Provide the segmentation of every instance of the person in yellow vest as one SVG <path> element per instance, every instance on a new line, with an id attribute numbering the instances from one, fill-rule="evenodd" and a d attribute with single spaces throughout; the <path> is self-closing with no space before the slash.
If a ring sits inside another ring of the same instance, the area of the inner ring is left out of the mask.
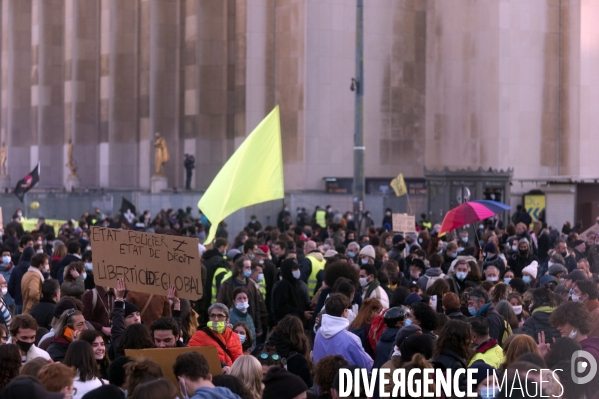
<path id="1" fill-rule="evenodd" d="M 327 225 L 327 213 L 325 210 L 318 207 L 315 212 L 315 216 L 314 218 L 317 226 L 318 226 L 324 229 Z"/>
<path id="2" fill-rule="evenodd" d="M 312 298 L 318 289 L 317 284 L 317 274 L 324 269 L 326 262 L 324 259 L 322 252 L 319 251 L 315 242 L 311 240 L 305 243 L 304 250 L 305 256 L 301 263 L 300 270 L 302 271 L 300 279 L 307 283 L 310 298 Z"/>
<path id="3" fill-rule="evenodd" d="M 502 349 L 499 345 L 498 340 L 490 337 L 489 334 L 489 326 L 486 317 L 478 316 L 467 319 L 471 327 L 472 340 L 475 345 L 474 349 L 475 353 L 471 359 L 468 367 L 473 367 L 474 362 L 483 362 L 497 370 L 504 361 L 504 354 Z"/>

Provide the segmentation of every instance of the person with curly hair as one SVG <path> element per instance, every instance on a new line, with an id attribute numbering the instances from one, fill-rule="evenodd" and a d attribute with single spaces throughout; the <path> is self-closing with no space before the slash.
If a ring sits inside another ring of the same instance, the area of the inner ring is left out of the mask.
<path id="1" fill-rule="evenodd" d="M 592 322 L 590 314 L 582 302 L 567 302 L 556 309 L 552 314 L 549 320 L 552 326 L 557 328 L 561 336 L 571 338 L 580 344 L 583 350 L 589 353 L 599 362 L 599 338 L 587 336 L 592 328 Z M 595 378 L 588 384 L 589 397 L 593 397 L 594 393 L 599 390 L 599 379 Z M 545 343 L 551 343 L 546 340 Z"/>
<path id="2" fill-rule="evenodd" d="M 412 305 L 410 315 L 411 320 L 411 324 L 419 326 L 422 330 L 422 333 L 430 336 L 434 342 L 437 338 L 432 332 L 437 329 L 437 314 L 427 303 L 419 302 Z"/>
<path id="3" fill-rule="evenodd" d="M 445 370 L 451 370 L 453 375 L 456 371 L 467 368 L 467 363 L 471 355 L 472 338 L 470 325 L 464 322 L 457 320 L 450 320 L 445 325 L 434 346 L 433 357 L 431 362 L 436 369 Z M 465 374 L 461 374 L 458 383 L 461 391 L 465 391 L 467 384 L 467 379 Z"/>
<path id="4" fill-rule="evenodd" d="M 22 364 L 21 361 L 21 355 L 19 347 L 13 344 L 0 345 L 0 390 L 1 390 L 16 377 L 19 375 L 19 371 Z"/>
<path id="5" fill-rule="evenodd" d="M 344 357 L 340 355 L 329 355 L 324 357 L 316 364 L 315 369 L 314 381 L 319 389 L 320 394 L 319 399 L 330 399 L 331 397 L 330 391 L 333 386 L 333 380 L 340 369 L 350 365 Z"/>

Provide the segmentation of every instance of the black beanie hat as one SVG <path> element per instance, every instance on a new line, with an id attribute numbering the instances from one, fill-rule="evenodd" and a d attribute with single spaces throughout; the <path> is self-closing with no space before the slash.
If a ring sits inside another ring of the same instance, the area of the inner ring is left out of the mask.
<path id="1" fill-rule="evenodd" d="M 131 314 L 135 312 L 140 312 L 139 308 L 134 304 L 129 302 L 125 301 L 125 305 L 124 310 L 125 318 Z"/>
<path id="2" fill-rule="evenodd" d="M 401 356 L 404 361 L 411 361 L 414 354 L 419 353 L 423 355 L 427 359 L 431 359 L 433 352 L 433 341 L 431 336 L 427 334 L 413 334 L 404 339 L 399 348 L 401 353 Z"/>
<path id="3" fill-rule="evenodd" d="M 264 386 L 263 395 L 264 398 L 291 399 L 308 390 L 308 387 L 302 379 L 296 375 L 289 372 L 283 368 L 275 367 L 271 367 L 263 379 Z"/>

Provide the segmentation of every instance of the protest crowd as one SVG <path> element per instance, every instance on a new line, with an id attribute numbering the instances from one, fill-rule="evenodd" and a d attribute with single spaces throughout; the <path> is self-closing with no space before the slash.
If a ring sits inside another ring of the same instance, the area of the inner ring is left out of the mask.
<path id="1" fill-rule="evenodd" d="M 392 233 L 392 209 L 387 209 L 381 223 L 375 222 L 367 211 L 360 221 L 329 206 L 309 212 L 298 208 L 293 216 L 286 204 L 271 227 L 252 216 L 244 230 L 235 236 L 228 234 L 226 222 L 212 227 L 204 216 L 187 210 L 164 210 L 153 217 L 148 210 L 134 219 L 106 216 L 98 209 L 56 229 L 40 219 L 34 231 L 24 231 L 19 209 L 2 230 L 0 277 L 0 398 L 132 398 L 136 399 L 211 398 L 272 399 L 339 398 L 340 369 L 472 370 L 476 380 L 459 379 L 462 389 L 470 383 L 481 398 L 559 397 L 569 399 L 599 399 L 599 376 L 582 385 L 573 380 L 571 356 L 582 349 L 599 362 L 599 236 L 565 224 L 560 230 L 533 219 L 520 206 L 506 222 L 497 217 L 444 234 L 422 214 L 412 232 Z M 180 298 L 172 285 L 161 296 L 127 289 L 126 282 L 119 278 L 111 288 L 94 284 L 94 250 L 90 231 L 95 226 L 199 238 L 203 293 L 196 301 Z M 155 360 L 126 356 L 126 350 L 215 347 L 222 372 L 212 377 L 206 357 L 196 351 L 182 352 L 171 367 L 178 384 L 173 384 Z M 527 390 L 506 391 L 488 383 L 488 372 L 520 381 Z M 206 248 L 202 245 L 210 228 L 217 228 L 215 241 Z M 378 387 L 372 396 L 357 391 L 357 397 L 381 397 Z M 540 368 L 556 371 L 541 375 Z M 391 382 L 383 390 L 392 392 Z"/>

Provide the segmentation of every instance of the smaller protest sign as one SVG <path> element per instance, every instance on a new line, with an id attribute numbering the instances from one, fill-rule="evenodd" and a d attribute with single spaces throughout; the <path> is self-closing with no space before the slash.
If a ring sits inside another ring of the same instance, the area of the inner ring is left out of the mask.
<path id="1" fill-rule="evenodd" d="M 402 233 L 406 233 L 415 232 L 415 215 L 401 214 L 394 213 L 392 216 L 392 226 L 393 232 Z"/>

